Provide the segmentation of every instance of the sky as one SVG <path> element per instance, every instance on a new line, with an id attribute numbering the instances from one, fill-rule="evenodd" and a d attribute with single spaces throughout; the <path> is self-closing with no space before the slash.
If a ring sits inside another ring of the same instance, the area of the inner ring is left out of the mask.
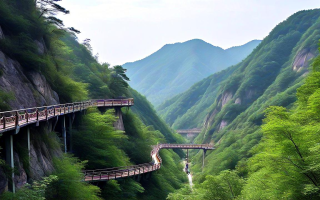
<path id="1" fill-rule="evenodd" d="M 263 39 L 278 24 L 296 12 L 302 10 L 320 8 L 320 0 L 62 0 L 59 4 L 71 12 L 67 15 L 59 16 L 67 27 L 74 27 L 82 32 L 78 36 L 80 42 L 87 38 L 91 39 L 91 44 L 93 48 L 93 54 L 99 53 L 99 62 L 107 62 L 113 65 L 121 65 L 125 63 L 140 60 L 160 49 L 164 45 L 196 39 L 201 39 L 215 46 L 221 47 L 225 49 L 234 46 L 238 46 L 255 39 Z"/>

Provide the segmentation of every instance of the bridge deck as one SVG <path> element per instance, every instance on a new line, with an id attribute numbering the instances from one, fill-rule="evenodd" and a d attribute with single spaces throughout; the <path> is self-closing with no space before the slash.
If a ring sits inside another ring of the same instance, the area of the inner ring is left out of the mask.
<path id="1" fill-rule="evenodd" d="M 177 130 L 177 133 L 182 134 L 197 134 L 201 133 L 201 129 L 195 128 L 193 129 L 183 129 Z"/>
<path id="2" fill-rule="evenodd" d="M 160 169 L 162 162 L 162 160 L 158 152 L 162 149 L 194 149 L 215 150 L 214 146 L 207 144 L 159 144 L 154 146 L 152 151 L 151 152 L 152 162 L 138 165 L 128 166 L 115 168 L 111 168 L 92 170 L 85 170 L 84 173 L 84 181 L 105 181 L 120 178 L 129 177 L 141 174 L 147 173 Z"/>
<path id="3" fill-rule="evenodd" d="M 84 110 L 90 107 L 119 107 L 130 106 L 134 105 L 133 98 L 129 98 L 127 99 L 99 99 L 82 102 L 71 103 L 54 105 L 41 107 L 37 107 L 18 110 L 8 111 L 4 112 L 0 112 L 0 133 L 16 129 L 30 124 L 37 123 L 41 121 L 45 121 L 50 119 L 54 117 L 68 114 L 73 113 Z"/>

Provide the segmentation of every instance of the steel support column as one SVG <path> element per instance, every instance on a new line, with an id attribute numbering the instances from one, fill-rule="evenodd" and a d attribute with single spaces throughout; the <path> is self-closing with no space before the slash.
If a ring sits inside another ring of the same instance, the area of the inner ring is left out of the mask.
<path id="1" fill-rule="evenodd" d="M 31 128 L 27 127 L 27 141 L 28 149 L 29 161 L 30 159 L 31 154 L 30 156 L 31 148 L 30 144 L 31 146 L 30 141 L 30 129 Z"/>
<path id="2" fill-rule="evenodd" d="M 204 168 L 205 156 L 207 150 L 205 149 L 203 149 L 203 157 L 202 170 Z"/>
<path id="3" fill-rule="evenodd" d="M 11 167 L 12 171 L 11 178 L 12 179 L 11 186 L 9 183 L 9 190 L 13 192 L 14 194 L 15 192 L 14 175 L 14 163 L 13 146 L 13 135 L 10 135 L 10 136 L 6 138 L 6 160 L 7 164 Z"/>
<path id="4" fill-rule="evenodd" d="M 72 152 L 73 150 L 72 135 L 72 118 L 71 113 L 68 117 L 69 121 L 68 119 L 69 124 L 68 127 L 69 143 L 69 152 Z"/>
<path id="5" fill-rule="evenodd" d="M 67 117 L 63 116 L 63 120 L 62 125 L 63 126 L 62 129 L 63 134 L 64 146 L 64 152 L 67 153 L 67 144 L 66 131 L 66 127 L 65 118 Z"/>
<path id="6" fill-rule="evenodd" d="M 188 165 L 188 148 L 187 151 L 187 155 L 186 158 L 187 156 L 186 162 Z"/>

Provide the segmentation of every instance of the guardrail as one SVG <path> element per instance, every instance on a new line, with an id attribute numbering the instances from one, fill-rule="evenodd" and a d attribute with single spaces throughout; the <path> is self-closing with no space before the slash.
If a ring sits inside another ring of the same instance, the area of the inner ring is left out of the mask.
<path id="1" fill-rule="evenodd" d="M 161 168 L 162 160 L 158 152 L 162 149 L 172 149 L 176 148 L 183 149 L 198 149 L 211 150 L 215 149 L 213 145 L 205 144 L 159 144 L 154 146 L 150 154 L 153 160 L 152 162 L 138 165 L 127 166 L 111 168 L 91 170 L 87 170 L 83 171 L 84 175 L 84 181 L 103 181 L 120 178 L 128 177 L 146 173 L 151 172 L 157 170 Z"/>
<path id="2" fill-rule="evenodd" d="M 58 116 L 76 112 L 84 110 L 90 107 L 101 107 L 130 106 L 134 105 L 133 97 L 126 99 L 97 99 L 81 102 L 70 103 L 47 106 L 28 108 L 24 109 L 8 111 L 4 112 L 0 112 L 0 133 L 15 129 L 19 127 L 25 126 L 29 124 L 36 123 L 42 121 L 48 120 L 56 116 Z"/>

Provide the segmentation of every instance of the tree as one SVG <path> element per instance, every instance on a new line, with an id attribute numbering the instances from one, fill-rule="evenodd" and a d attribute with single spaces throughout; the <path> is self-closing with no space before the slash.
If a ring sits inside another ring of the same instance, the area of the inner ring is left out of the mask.
<path id="1" fill-rule="evenodd" d="M 56 25 L 59 29 L 64 30 L 68 30 L 72 32 L 77 34 L 81 32 L 73 27 L 69 27 L 65 29 L 64 25 L 62 20 L 56 17 L 55 16 L 59 13 L 68 14 L 71 12 L 70 11 L 56 3 L 62 0 L 35 0 L 36 4 L 40 11 L 40 13 L 39 18 L 44 17 L 46 21 L 50 24 L 52 24 Z"/>

